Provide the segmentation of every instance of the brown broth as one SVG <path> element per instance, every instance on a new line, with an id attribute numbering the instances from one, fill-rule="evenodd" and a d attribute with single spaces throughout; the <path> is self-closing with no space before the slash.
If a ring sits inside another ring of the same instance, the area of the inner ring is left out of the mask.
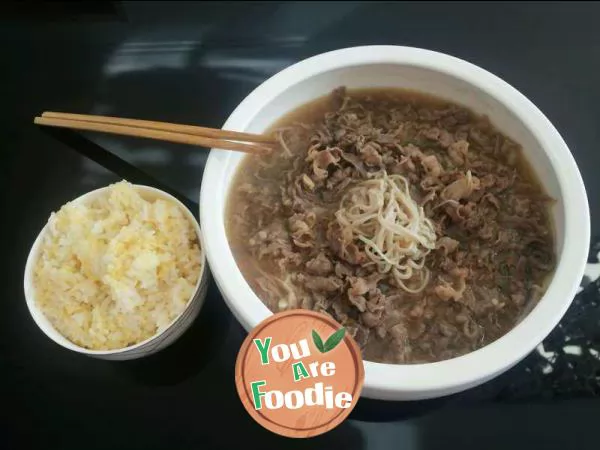
<path id="1" fill-rule="evenodd" d="M 429 257 L 433 276 L 427 290 L 416 296 L 401 292 L 386 279 L 377 284 L 377 291 L 387 299 L 382 324 L 368 330 L 367 342 L 361 342 L 360 330 L 356 336 L 367 360 L 394 363 L 418 363 L 442 360 L 470 352 L 499 338 L 514 326 L 536 303 L 546 289 L 546 282 L 553 269 L 555 257 L 550 208 L 536 203 L 550 203 L 531 167 L 516 144 L 493 127 L 486 119 L 455 103 L 414 91 L 384 88 L 347 91 L 350 105 L 361 105 L 365 111 L 358 114 L 363 126 L 371 106 L 374 118 L 385 120 L 389 110 L 392 124 L 397 111 L 409 111 L 400 123 L 447 130 L 456 142 L 463 128 L 468 129 L 470 169 L 487 181 L 494 178 L 497 184 L 485 192 L 499 204 L 497 212 L 482 200 L 462 202 L 463 207 L 486 213 L 474 229 L 482 234 L 487 222 L 493 222 L 499 240 L 510 234 L 511 243 L 506 246 L 488 243 L 464 225 L 445 227 L 445 235 L 460 242 L 458 249 L 450 258 L 435 254 Z M 304 161 L 313 131 L 327 121 L 324 117 L 337 111 L 337 117 L 351 114 L 340 111 L 332 96 L 324 96 L 300 107 L 281 118 L 270 128 L 270 132 L 295 126 L 288 134 L 299 137 L 295 145 L 290 144 L 291 158 L 246 156 L 239 165 L 229 193 L 225 218 L 228 238 L 235 259 L 244 277 L 255 292 L 272 311 L 277 312 L 281 303 L 264 285 L 265 274 L 287 282 L 294 292 L 309 304 L 322 296 L 321 292 L 307 292 L 301 280 L 306 277 L 305 264 L 323 251 L 332 262 L 351 266 L 354 277 L 364 277 L 366 269 L 350 264 L 336 256 L 323 236 L 337 205 L 319 200 L 315 229 L 317 246 L 307 251 L 292 244 L 286 246 L 299 255 L 300 263 L 281 269 L 281 258 L 268 254 L 258 256 L 261 251 L 268 251 L 268 244 L 253 247 L 250 242 L 275 223 L 281 226 L 277 229 L 291 240 L 289 225 L 293 213 L 283 202 L 282 190 L 291 187 L 290 175 L 312 174 Z M 455 265 L 469 270 L 465 295 L 459 300 L 440 300 L 434 293 L 438 277 L 447 277 Z M 348 303 L 347 292 L 350 279 L 341 277 L 344 285 L 337 292 L 327 294 L 327 299 L 343 306 L 343 314 L 330 309 L 323 310 L 348 327 L 367 328 L 363 323 L 365 315 Z M 441 161 L 449 180 L 459 177 L 466 167 L 457 166 L 447 155 L 449 150 L 424 138 L 421 130 L 408 139 L 427 155 L 433 155 Z M 541 262 L 532 256 L 524 262 L 518 257 L 530 250 L 539 253 Z M 420 118 L 446 110 L 453 111 L 433 121 Z M 497 183 L 507 183 L 508 173 L 513 179 L 512 184 L 502 192 Z M 391 337 L 393 332 L 404 337 L 401 345 Z M 490 162 L 492 156 L 498 159 L 498 174 Z M 394 151 L 387 152 L 399 161 L 404 157 Z M 479 267 L 474 253 L 485 255 Z M 457 119 L 460 124 L 443 127 L 440 122 L 451 124 Z M 439 208 L 431 220 L 442 218 Z M 333 141 L 332 146 L 340 145 L 344 138 Z M 342 151 L 360 153 L 355 149 L 348 147 Z M 338 169 L 330 166 L 328 178 Z M 355 174 L 351 183 L 361 181 Z M 390 298 L 399 299 L 390 307 Z M 478 134 L 485 143 L 477 144 Z M 456 252 L 467 253 L 460 259 Z M 311 131 L 298 127 L 299 122 Z"/>

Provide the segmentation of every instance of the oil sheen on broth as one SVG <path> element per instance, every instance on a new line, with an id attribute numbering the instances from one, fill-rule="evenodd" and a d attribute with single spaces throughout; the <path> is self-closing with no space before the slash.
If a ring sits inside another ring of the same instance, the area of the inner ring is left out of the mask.
<path id="1" fill-rule="evenodd" d="M 453 358 L 482 347 L 507 333 L 541 298 L 555 263 L 554 244 L 549 212 L 552 204 L 523 158 L 520 146 L 496 130 L 488 120 L 457 104 L 415 92 L 395 89 L 337 90 L 290 113 L 270 129 L 281 142 L 281 149 L 268 156 L 246 156 L 240 165 L 229 194 L 226 216 L 228 237 L 236 262 L 252 289 L 272 312 L 301 307 L 326 313 L 342 324 L 361 346 L 365 360 L 389 363 L 425 363 Z"/>

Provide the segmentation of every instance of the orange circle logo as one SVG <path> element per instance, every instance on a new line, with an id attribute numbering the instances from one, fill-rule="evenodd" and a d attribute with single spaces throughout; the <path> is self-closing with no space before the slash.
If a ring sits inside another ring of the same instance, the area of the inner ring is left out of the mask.
<path id="1" fill-rule="evenodd" d="M 332 429 L 345 419 L 357 403 L 364 382 L 364 369 L 359 347 L 343 327 L 326 315 L 306 310 L 292 310 L 273 315 L 262 322 L 247 336 L 237 357 L 235 374 L 237 391 L 245 408 L 258 423 L 273 432 L 290 437 L 309 437 L 321 434 Z"/>

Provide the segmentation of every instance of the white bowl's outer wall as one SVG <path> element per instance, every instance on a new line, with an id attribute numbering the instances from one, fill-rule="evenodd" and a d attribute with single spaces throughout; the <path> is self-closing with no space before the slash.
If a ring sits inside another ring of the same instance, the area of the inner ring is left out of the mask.
<path id="1" fill-rule="evenodd" d="M 557 131 L 543 114 L 527 99 L 515 89 L 494 75 L 468 62 L 441 53 L 406 47 L 370 46 L 338 50 L 304 60 L 280 72 L 255 89 L 235 110 L 224 125 L 225 129 L 256 132 L 262 132 L 287 112 L 342 85 L 352 88 L 367 87 L 401 87 L 427 92 L 464 105 L 481 114 L 486 114 L 499 129 L 522 145 L 526 156 L 549 194 L 558 200 L 554 210 L 558 263 L 554 277 L 543 299 L 518 325 L 503 337 L 484 348 L 452 360 L 420 365 L 394 365 L 365 362 L 365 380 L 363 395 L 370 398 L 394 400 L 413 400 L 431 398 L 458 392 L 485 382 L 516 364 L 536 347 L 557 324 L 566 311 L 576 293 L 586 263 L 590 234 L 589 211 L 585 189 L 579 171 L 567 146 Z M 206 255 L 216 282 L 232 312 L 247 331 L 272 314 L 253 292 L 238 269 L 228 244 L 224 224 L 224 216 L 227 193 L 237 166 L 243 157 L 239 153 L 212 149 L 204 172 L 200 198 L 201 226 L 207 238 Z"/>
<path id="2" fill-rule="evenodd" d="M 63 347 L 93 357 L 109 360 L 128 360 L 140 358 L 158 352 L 176 341 L 193 322 L 197 316 L 204 302 L 206 295 L 210 273 L 207 267 L 203 240 L 199 225 L 191 212 L 177 199 L 163 191 L 148 186 L 134 185 L 135 190 L 148 200 L 160 198 L 176 203 L 184 212 L 193 225 L 201 245 L 203 257 L 201 273 L 193 296 L 189 301 L 181 315 L 175 319 L 162 333 L 155 335 L 140 343 L 123 349 L 104 351 L 88 350 L 73 343 L 60 334 L 37 306 L 35 302 L 35 290 L 33 286 L 33 272 L 35 264 L 39 256 L 43 237 L 47 229 L 47 224 L 42 230 L 35 241 L 30 251 L 26 264 L 24 280 L 24 287 L 26 303 L 30 313 L 38 327 L 52 340 Z M 105 187 L 90 192 L 79 197 L 72 202 L 87 203 L 93 199 L 106 194 L 110 187 Z"/>

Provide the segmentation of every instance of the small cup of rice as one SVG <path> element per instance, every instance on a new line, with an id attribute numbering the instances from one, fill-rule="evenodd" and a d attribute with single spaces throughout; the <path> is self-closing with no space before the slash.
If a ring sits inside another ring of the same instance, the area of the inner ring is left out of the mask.
<path id="1" fill-rule="evenodd" d="M 29 254 L 25 268 L 24 285 L 26 303 L 35 322 L 48 337 L 65 348 L 94 357 L 113 360 L 135 359 L 154 353 L 173 343 L 192 323 L 197 316 L 206 296 L 208 278 L 200 228 L 192 213 L 179 201 L 169 194 L 154 188 L 122 181 L 86 194 L 66 204 L 52 214 L 37 238 Z"/>

